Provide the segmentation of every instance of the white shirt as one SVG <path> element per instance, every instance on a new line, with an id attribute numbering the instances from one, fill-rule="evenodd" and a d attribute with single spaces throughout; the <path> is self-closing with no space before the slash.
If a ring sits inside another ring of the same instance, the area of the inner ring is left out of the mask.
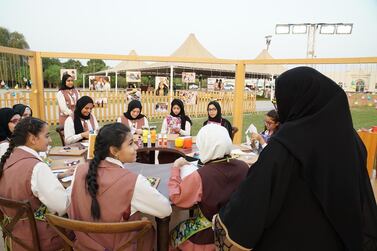
<path id="1" fill-rule="evenodd" d="M 130 127 L 132 135 L 133 134 L 134 134 L 137 128 L 133 127 L 132 123 L 129 119 L 128 121 L 128 126 Z M 148 121 L 146 117 L 144 117 L 144 126 L 149 127 L 149 125 Z M 118 117 L 117 122 L 121 123 L 122 122 L 121 117 Z"/>
<path id="2" fill-rule="evenodd" d="M 68 115 L 68 116 L 72 114 L 73 112 L 73 111 L 69 109 L 66 103 L 66 101 L 63 93 L 61 92 L 63 91 L 58 91 L 56 95 L 56 96 L 58 103 L 59 107 L 61 111 L 64 115 Z M 76 101 L 72 99 L 73 98 L 69 95 L 68 95 L 70 99 L 71 103 L 74 102 L 76 103 Z M 80 98 L 80 96 L 78 93 L 78 98 Z"/>
<path id="3" fill-rule="evenodd" d="M 190 136 L 191 130 L 191 126 L 190 122 L 186 121 L 185 126 L 185 130 L 180 129 L 179 134 L 183 136 Z M 167 124 L 167 120 L 166 117 L 163 121 L 161 131 L 162 134 L 166 134 L 167 132 L 168 127 Z"/>
<path id="4" fill-rule="evenodd" d="M 75 133 L 74 122 L 71 116 L 69 116 L 65 121 L 64 126 L 64 130 L 65 142 L 67 145 L 75 143 L 83 139 L 81 135 L 82 134 L 77 134 Z M 99 129 L 99 127 L 98 123 L 94 114 L 92 112 L 91 116 L 92 114 L 95 126 L 94 124 L 94 127 L 96 128 L 92 128 L 92 126 L 90 122 L 90 118 L 89 120 L 85 120 L 88 126 L 89 131 L 94 131 Z M 84 123 L 83 121 L 82 124 Z"/>
<path id="5" fill-rule="evenodd" d="M 0 144 L 0 158 L 4 155 L 7 150 L 9 146 L 9 142 L 6 141 Z"/>
<path id="6" fill-rule="evenodd" d="M 71 187 L 64 189 L 63 185 L 59 181 L 55 175 L 52 172 L 50 168 L 46 163 L 42 162 L 38 162 L 34 167 L 31 178 L 31 190 L 34 196 L 35 196 L 47 207 L 50 212 L 54 213 L 58 213 L 60 216 L 65 214 L 67 209 L 70 202 Z M 33 155 L 42 161 L 37 152 L 34 150 L 26 146 L 21 146 L 17 147 Z"/>
<path id="7" fill-rule="evenodd" d="M 164 196 L 156 189 L 149 183 L 145 177 L 139 174 L 136 181 L 133 196 L 131 200 L 131 215 L 138 211 L 143 213 L 161 218 L 167 217 L 172 214 L 172 209 L 169 200 Z M 117 165 L 123 168 L 127 168 L 118 160 L 108 157 L 105 160 Z"/>

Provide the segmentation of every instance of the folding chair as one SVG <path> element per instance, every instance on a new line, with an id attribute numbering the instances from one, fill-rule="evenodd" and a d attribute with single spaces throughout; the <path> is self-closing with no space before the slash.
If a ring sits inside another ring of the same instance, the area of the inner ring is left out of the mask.
<path id="1" fill-rule="evenodd" d="M 115 223 L 101 223 L 81 221 L 69 219 L 61 217 L 51 214 L 46 214 L 46 218 L 48 222 L 60 237 L 64 240 L 66 245 L 65 250 L 73 249 L 74 243 L 69 237 L 64 230 L 68 230 L 81 232 L 86 233 L 96 233 L 111 234 L 138 231 L 138 232 L 135 236 L 124 243 L 115 251 L 123 250 L 131 245 L 135 240 L 137 243 L 137 251 L 143 251 L 143 241 L 142 237 L 149 231 L 152 229 L 152 224 L 149 220 L 145 219 L 134 221 L 123 222 Z"/>

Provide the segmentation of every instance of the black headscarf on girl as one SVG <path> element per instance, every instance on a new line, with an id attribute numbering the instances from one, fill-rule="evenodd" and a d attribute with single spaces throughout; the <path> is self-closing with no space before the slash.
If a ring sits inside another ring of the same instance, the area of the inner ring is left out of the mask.
<path id="1" fill-rule="evenodd" d="M 319 72 L 309 67 L 298 67 L 285 72 L 276 80 L 276 95 L 279 118 L 282 124 L 274 138 L 288 149 L 288 151 L 301 163 L 303 177 L 320 204 L 329 221 L 345 245 L 347 250 L 359 250 L 366 235 L 373 238 L 377 239 L 377 207 L 366 168 L 365 149 L 353 127 L 352 120 L 346 94 L 336 83 Z"/>
<path id="2" fill-rule="evenodd" d="M 171 103 L 171 111 L 170 115 L 174 117 L 180 117 L 181 121 L 181 129 L 184 130 L 185 130 L 185 125 L 187 120 L 192 126 L 192 122 L 191 119 L 187 116 L 185 115 L 184 106 L 183 102 L 179 99 L 173 99 L 173 101 Z M 176 105 L 180 107 L 180 113 L 177 115 L 175 115 L 173 111 L 173 106 Z"/>
<path id="3" fill-rule="evenodd" d="M 61 88 L 60 86 L 59 90 L 67 90 L 75 88 L 74 86 L 70 87 L 69 88 L 66 84 L 67 79 L 70 77 L 72 78 L 72 76 L 68 74 L 64 74 L 62 78 L 61 84 Z"/>
<path id="4" fill-rule="evenodd" d="M 140 101 L 136 100 L 131 100 L 133 101 L 129 102 L 127 112 L 125 113 L 124 114 L 125 117 L 130 120 L 137 120 L 142 118 L 146 116 L 141 113 L 142 109 L 142 105 Z M 131 111 L 135 109 L 135 108 L 139 108 L 140 110 L 140 111 L 139 115 L 135 118 L 134 119 L 131 115 Z"/>
<path id="5" fill-rule="evenodd" d="M 84 132 L 84 131 L 81 120 L 89 120 L 91 114 L 87 115 L 89 116 L 84 116 L 81 112 L 82 109 L 88 104 L 94 104 L 94 103 L 93 99 L 88 96 L 84 96 L 77 100 L 76 106 L 74 112 L 74 123 L 75 133 L 78 134 Z"/>
<path id="6" fill-rule="evenodd" d="M 211 121 L 219 123 L 223 122 L 222 121 L 221 107 L 219 103 L 216 101 L 213 101 L 209 102 L 209 103 L 207 107 L 207 112 L 208 110 L 210 105 L 214 105 L 216 107 L 217 111 L 217 113 L 215 117 L 213 118 L 212 119 L 209 115 L 209 111 L 208 114 L 208 120 Z"/>
<path id="7" fill-rule="evenodd" d="M 32 109 L 28 106 L 21 104 L 17 104 L 13 106 L 13 109 L 15 113 L 20 115 L 22 117 L 24 113 L 26 108 L 29 108 L 31 113 L 30 117 L 31 116 L 32 118 Z"/>
<path id="8" fill-rule="evenodd" d="M 213 118 L 210 117 L 208 112 L 208 120 L 206 120 L 203 124 L 203 126 L 207 124 L 209 120 L 217 123 L 221 123 L 222 126 L 226 128 L 228 132 L 230 137 L 233 138 L 232 130 L 232 126 L 230 122 L 227 119 L 223 118 L 222 117 L 220 104 L 216 101 L 210 101 L 207 107 L 207 112 L 208 110 L 210 105 L 214 105 L 216 107 L 217 111 L 217 113 L 215 117 Z"/>
<path id="9" fill-rule="evenodd" d="M 13 116 L 16 114 L 12 108 L 1 108 L 0 111 L 0 141 L 3 141 L 11 137 L 12 133 L 11 132 L 9 129 L 8 124 Z"/>

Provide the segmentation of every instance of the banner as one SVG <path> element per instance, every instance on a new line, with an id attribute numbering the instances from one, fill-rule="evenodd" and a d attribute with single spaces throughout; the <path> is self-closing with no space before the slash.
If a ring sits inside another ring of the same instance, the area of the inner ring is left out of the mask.
<path id="1" fill-rule="evenodd" d="M 195 91 L 179 91 L 179 99 L 181 99 L 185 105 L 195 105 L 197 100 L 197 95 L 199 94 Z"/>
<path id="2" fill-rule="evenodd" d="M 141 72 L 139 71 L 127 71 L 126 74 L 126 81 L 129 82 L 141 82 Z"/>
<path id="3" fill-rule="evenodd" d="M 226 79 L 227 78 L 208 78 L 207 81 L 207 89 L 210 90 L 216 90 L 214 91 L 223 90 L 224 88 L 224 83 Z"/>
<path id="4" fill-rule="evenodd" d="M 109 91 L 111 89 L 110 82 L 110 76 L 88 76 L 89 80 L 89 90 L 105 91 Z"/>
<path id="5" fill-rule="evenodd" d="M 157 103 L 155 106 L 155 111 L 158 112 L 167 112 L 168 110 L 168 103 Z"/>
<path id="6" fill-rule="evenodd" d="M 169 89 L 169 81 L 167 77 L 160 76 L 156 76 L 155 79 L 155 94 L 158 96 L 164 96 L 168 95 Z"/>
<path id="7" fill-rule="evenodd" d="M 195 83 L 195 79 L 196 77 L 195 72 L 182 72 L 182 82 L 185 83 Z"/>
<path id="8" fill-rule="evenodd" d="M 136 100 L 141 101 L 141 89 L 139 88 L 127 88 L 126 91 L 126 96 L 127 102 L 129 102 L 133 100 Z"/>

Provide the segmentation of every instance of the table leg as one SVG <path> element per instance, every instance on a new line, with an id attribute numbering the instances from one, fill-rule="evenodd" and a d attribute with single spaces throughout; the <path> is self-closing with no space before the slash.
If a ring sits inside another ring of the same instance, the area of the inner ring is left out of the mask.
<path id="1" fill-rule="evenodd" d="M 169 228 L 170 216 L 169 216 L 162 219 L 155 217 L 157 228 L 157 251 L 168 251 L 169 245 Z"/>

